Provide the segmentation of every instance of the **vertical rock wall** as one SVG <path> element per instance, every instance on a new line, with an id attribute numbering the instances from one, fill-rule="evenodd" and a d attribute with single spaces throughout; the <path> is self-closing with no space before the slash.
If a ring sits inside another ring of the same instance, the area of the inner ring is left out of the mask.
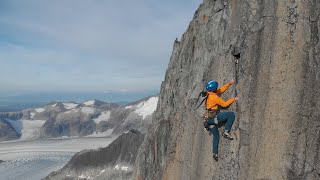
<path id="1" fill-rule="evenodd" d="M 175 41 L 170 62 L 163 82 L 159 101 L 153 124 L 148 133 L 143 144 L 136 162 L 135 179 L 244 179 L 320 179 L 320 61 L 319 28 L 320 0 L 204 0 L 195 14 L 188 28 L 179 41 Z M 236 111 L 236 119 L 232 132 L 236 139 L 230 142 L 220 137 L 219 154 L 220 158 L 219 162 L 214 162 L 212 158 L 212 138 L 203 129 L 202 119 L 198 115 L 194 109 L 195 101 L 205 82 L 214 78 L 221 84 L 235 78 L 237 82 L 222 96 L 225 100 L 236 95 L 240 97 L 239 101 L 230 106 L 227 111 Z"/>

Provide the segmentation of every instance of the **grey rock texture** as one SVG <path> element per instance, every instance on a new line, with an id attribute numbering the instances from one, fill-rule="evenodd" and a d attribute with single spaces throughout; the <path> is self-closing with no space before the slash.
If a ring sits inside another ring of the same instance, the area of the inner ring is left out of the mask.
<path id="1" fill-rule="evenodd" d="M 78 153 L 74 155 L 70 161 L 61 170 L 52 173 L 44 179 L 65 179 L 66 175 L 73 174 L 78 174 L 74 177 L 77 177 L 81 175 L 83 171 L 94 168 L 98 172 L 99 172 L 107 167 L 113 167 L 117 164 L 127 164 L 132 165 L 135 161 L 140 146 L 144 139 L 144 134 L 142 134 L 136 130 L 131 130 L 127 133 L 123 133 L 107 147 L 96 150 L 85 150 Z M 125 175 L 132 176 L 132 171 L 130 174 Z M 90 176 L 94 178 L 94 175 Z M 109 174 L 114 176 L 114 174 Z"/>
<path id="2" fill-rule="evenodd" d="M 120 134 L 127 131 L 131 129 L 136 129 L 142 132 L 142 133 L 146 133 L 147 130 L 152 121 L 152 116 L 148 116 L 144 119 L 139 115 L 133 112 L 131 112 L 121 123 L 116 126 L 113 132 L 115 134 Z"/>
<path id="3" fill-rule="evenodd" d="M 14 140 L 19 138 L 20 136 L 21 135 L 17 133 L 19 132 L 16 132 L 15 128 L 8 122 L 5 120 L 1 120 L 0 118 L 0 142 L 3 141 Z"/>
<path id="4" fill-rule="evenodd" d="M 38 113 L 37 112 L 33 118 L 35 120 L 47 120 L 52 119 L 58 115 L 60 113 L 66 111 L 66 109 L 63 104 L 64 103 L 58 102 L 54 103 L 49 103 L 48 105 L 44 107 L 45 109 L 45 111 Z"/>
<path id="5" fill-rule="evenodd" d="M 95 128 L 96 124 L 92 120 L 93 117 L 97 116 L 94 112 L 91 114 L 87 114 L 78 109 L 74 109 L 66 112 L 61 112 L 47 120 L 41 129 L 41 136 L 44 137 L 50 137 L 71 136 L 84 136 L 89 135 L 95 132 Z"/>
<path id="6" fill-rule="evenodd" d="M 187 30 L 183 35 L 180 41 L 175 41 L 171 58 L 161 90 L 158 106 L 154 116 L 152 126 L 149 130 L 136 161 L 135 179 L 223 179 L 227 180 L 234 179 L 248 180 L 259 179 L 304 179 L 311 180 L 320 179 L 320 56 L 319 33 L 320 23 L 319 18 L 320 0 L 278 0 L 204 0 L 195 14 Z M 219 154 L 220 158 L 219 162 L 213 162 L 212 157 L 212 137 L 204 132 L 202 121 L 194 110 L 195 101 L 205 82 L 212 79 L 218 80 L 220 85 L 232 79 L 236 79 L 236 84 L 230 87 L 222 97 L 226 99 L 236 95 L 241 99 L 229 107 L 228 111 L 236 111 L 236 118 L 232 132 L 236 140 L 230 141 L 220 138 Z"/>
<path id="7" fill-rule="evenodd" d="M 91 120 L 85 115 L 83 115 L 80 113 L 76 114 L 70 116 L 72 117 L 61 116 L 60 114 L 57 118 L 54 118 L 47 120 L 41 129 L 41 137 L 46 138 L 51 137 L 72 136 L 84 136 L 92 134 L 95 130 L 95 123 Z"/>
<path id="8" fill-rule="evenodd" d="M 128 115 L 129 115 L 130 111 L 129 109 L 124 109 L 123 107 L 119 107 L 112 110 L 110 115 L 110 119 L 106 121 L 101 121 L 97 126 L 97 131 L 102 132 L 107 131 L 105 130 L 111 129 L 115 127 L 120 125 Z"/>

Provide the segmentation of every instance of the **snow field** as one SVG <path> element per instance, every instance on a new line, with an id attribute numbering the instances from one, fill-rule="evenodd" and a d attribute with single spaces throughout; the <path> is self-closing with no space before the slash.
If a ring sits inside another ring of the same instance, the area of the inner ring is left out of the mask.
<path id="1" fill-rule="evenodd" d="M 137 105 L 137 109 L 134 111 L 138 114 L 144 117 L 142 118 L 144 119 L 149 115 L 151 115 L 156 109 L 158 101 L 158 97 L 153 97 L 149 98 L 146 102 L 141 102 L 141 103 Z"/>
<path id="2" fill-rule="evenodd" d="M 90 101 L 85 101 L 83 104 L 87 106 L 91 106 L 94 105 L 95 101 L 96 100 L 88 100 Z"/>

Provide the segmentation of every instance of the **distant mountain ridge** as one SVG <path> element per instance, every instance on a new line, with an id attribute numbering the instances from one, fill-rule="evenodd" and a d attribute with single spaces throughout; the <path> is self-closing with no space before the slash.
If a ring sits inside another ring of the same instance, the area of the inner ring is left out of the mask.
<path id="1" fill-rule="evenodd" d="M 107 136 L 111 134 L 120 134 L 130 129 L 134 128 L 142 132 L 146 132 L 146 127 L 151 123 L 152 115 L 156 108 L 158 97 L 148 97 L 141 100 L 131 103 L 127 106 L 123 106 L 113 103 L 109 103 L 94 99 L 85 101 L 78 103 L 73 101 L 65 102 L 51 102 L 42 107 L 26 109 L 19 112 L 12 112 L 0 113 L 0 119 L 11 124 L 13 123 L 17 133 L 21 135 L 23 131 L 28 133 L 28 135 L 22 137 L 43 138 L 53 138 L 65 136 Z M 13 136 L 11 137 L 4 138 L 1 140 L 18 139 L 21 136 Z M 0 132 L 5 130 L 3 126 L 3 129 L 0 128 Z M 30 129 L 27 132 L 26 129 Z"/>

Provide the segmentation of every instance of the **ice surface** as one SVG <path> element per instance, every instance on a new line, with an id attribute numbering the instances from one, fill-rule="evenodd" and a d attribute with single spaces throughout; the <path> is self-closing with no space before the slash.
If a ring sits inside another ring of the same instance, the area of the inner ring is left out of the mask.
<path id="1" fill-rule="evenodd" d="M 158 97 L 153 97 L 149 98 L 146 102 L 141 102 L 141 103 L 137 105 L 137 109 L 134 111 L 138 114 L 143 116 L 143 119 L 147 116 L 152 114 L 156 109 L 158 101 Z"/>
<path id="2" fill-rule="evenodd" d="M 22 137 L 21 135 L 20 140 L 30 140 L 35 139 L 40 137 L 40 131 L 41 127 L 45 122 L 45 120 L 21 120 L 22 124 L 22 130 L 21 128 Z"/>
<path id="3" fill-rule="evenodd" d="M 111 135 L 114 129 L 109 129 L 106 131 L 101 133 L 97 132 L 95 132 L 92 134 L 85 137 L 106 137 Z"/>
<path id="4" fill-rule="evenodd" d="M 108 146 L 116 137 L 110 138 L 78 138 L 52 139 L 29 141 L 16 141 L 0 142 L 0 159 L 6 161 L 0 164 L 0 179 L 7 180 L 15 180 L 26 179 L 39 180 L 47 175 L 53 171 L 55 171 L 63 167 L 71 158 L 75 153 L 80 151 L 84 149 L 95 149 Z"/>

